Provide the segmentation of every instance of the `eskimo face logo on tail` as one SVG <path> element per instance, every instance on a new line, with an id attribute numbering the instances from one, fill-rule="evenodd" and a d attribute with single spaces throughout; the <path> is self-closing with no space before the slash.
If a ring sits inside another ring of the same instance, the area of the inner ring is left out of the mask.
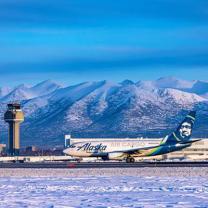
<path id="1" fill-rule="evenodd" d="M 183 122 L 181 125 L 180 130 L 179 128 L 180 135 L 182 138 L 189 137 L 191 135 L 192 131 L 192 124 L 188 122 Z"/>

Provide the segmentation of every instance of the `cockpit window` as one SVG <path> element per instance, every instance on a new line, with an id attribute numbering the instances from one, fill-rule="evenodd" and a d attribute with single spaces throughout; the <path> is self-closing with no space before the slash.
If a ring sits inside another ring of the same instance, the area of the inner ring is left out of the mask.
<path id="1" fill-rule="evenodd" d="M 70 148 L 74 148 L 77 147 L 73 144 L 72 144 L 68 147 Z"/>

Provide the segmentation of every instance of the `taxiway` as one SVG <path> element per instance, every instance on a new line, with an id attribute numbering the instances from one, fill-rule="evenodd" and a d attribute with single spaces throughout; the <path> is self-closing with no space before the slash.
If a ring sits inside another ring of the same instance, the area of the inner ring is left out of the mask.
<path id="1" fill-rule="evenodd" d="M 24 163 L 11 163 L 7 162 L 9 163 L 0 163 L 0 168 L 54 168 L 65 169 L 69 168 L 74 169 L 78 168 L 82 169 L 93 168 L 134 168 L 153 167 L 208 167 L 208 162 L 137 162 L 133 163 L 117 162 L 46 162 L 28 163 L 30 162 Z"/>

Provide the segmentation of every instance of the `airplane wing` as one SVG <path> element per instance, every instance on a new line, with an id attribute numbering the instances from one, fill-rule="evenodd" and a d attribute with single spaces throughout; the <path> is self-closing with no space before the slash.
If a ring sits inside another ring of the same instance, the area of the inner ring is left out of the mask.
<path id="1" fill-rule="evenodd" d="M 124 158 L 129 156 L 134 157 L 143 157 L 151 155 L 156 151 L 160 148 L 160 145 L 156 145 L 158 146 L 154 146 L 142 148 L 133 148 L 125 150 L 115 151 L 108 153 L 108 156 L 110 159 L 121 158 L 119 159 Z"/>
<path id="2" fill-rule="evenodd" d="M 160 147 L 160 145 L 156 145 L 158 146 L 153 146 L 142 148 L 135 148 L 124 150 L 116 151 L 116 153 L 133 154 L 141 154 L 139 153 L 143 154 L 143 152 L 154 149 L 155 148 Z"/>

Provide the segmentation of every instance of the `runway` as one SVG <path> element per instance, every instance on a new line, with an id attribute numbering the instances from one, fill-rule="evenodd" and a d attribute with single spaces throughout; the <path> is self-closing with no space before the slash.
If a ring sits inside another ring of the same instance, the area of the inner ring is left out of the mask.
<path id="1" fill-rule="evenodd" d="M 133 163 L 117 162 L 44 162 L 28 163 L 30 162 L 24 163 L 11 163 L 7 162 L 9 163 L 0 163 L 0 168 L 41 168 L 62 169 L 77 169 L 98 168 L 133 168 L 154 167 L 208 167 L 208 162 L 137 162 Z"/>

